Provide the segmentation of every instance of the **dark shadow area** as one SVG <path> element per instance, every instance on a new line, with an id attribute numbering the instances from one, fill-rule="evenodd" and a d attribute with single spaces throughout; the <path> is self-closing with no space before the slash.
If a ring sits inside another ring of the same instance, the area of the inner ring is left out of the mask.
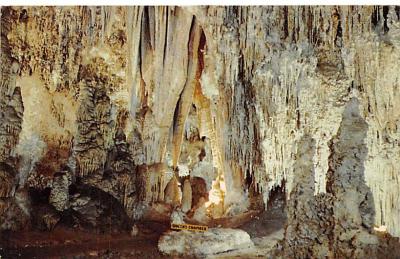
<path id="1" fill-rule="evenodd" d="M 77 227 L 89 229 L 96 232 L 103 233 L 107 233 L 123 231 L 127 231 L 132 224 L 132 222 L 126 214 L 124 209 L 119 201 L 111 195 L 97 188 L 84 184 L 71 187 L 71 208 L 63 213 L 60 223 L 63 223 L 70 227 Z"/>
<path id="2" fill-rule="evenodd" d="M 257 215 L 250 221 L 239 227 L 243 230 L 249 234 L 251 238 L 261 237 L 265 237 L 275 232 L 283 229 L 285 225 L 286 221 L 286 213 L 285 209 L 286 205 L 285 184 L 284 180 L 279 186 L 277 186 L 270 191 L 268 202 L 266 209 Z M 253 205 L 254 207 L 258 207 L 260 210 L 262 206 L 258 205 L 261 201 Z M 252 194 L 253 199 L 258 198 L 256 194 Z M 260 194 L 259 198 L 262 199 L 262 195 Z"/>

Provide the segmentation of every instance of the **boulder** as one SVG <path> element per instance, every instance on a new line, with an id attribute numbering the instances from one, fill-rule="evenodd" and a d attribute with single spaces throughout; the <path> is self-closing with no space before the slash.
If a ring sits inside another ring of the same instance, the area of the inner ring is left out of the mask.
<path id="1" fill-rule="evenodd" d="M 158 246 L 160 252 L 170 255 L 191 256 L 205 256 L 212 255 L 228 251 L 253 247 L 253 244 L 248 233 L 242 230 L 225 228 L 211 228 L 204 232 L 191 232 L 186 230 L 180 231 L 170 231 L 165 234 L 159 239 Z"/>

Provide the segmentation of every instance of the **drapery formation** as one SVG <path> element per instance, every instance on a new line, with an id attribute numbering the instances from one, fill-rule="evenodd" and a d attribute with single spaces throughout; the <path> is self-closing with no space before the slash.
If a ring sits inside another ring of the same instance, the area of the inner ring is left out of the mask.
<path id="1" fill-rule="evenodd" d="M 311 156 L 315 181 L 313 189 L 314 195 L 329 192 L 329 169 L 339 168 L 340 156 L 330 143 L 337 136 L 346 106 L 354 98 L 358 100 L 359 115 L 368 124 L 363 142 L 367 151 L 363 163 L 363 180 L 371 191 L 375 208 L 374 225 L 385 225 L 391 234 L 400 236 L 400 192 L 399 171 L 400 107 L 398 64 L 400 57 L 400 11 L 398 7 L 314 7 L 38 7 L 22 8 L 2 7 L 1 20 L 0 172 L 2 204 L 25 184 L 35 188 L 53 187 L 56 173 L 69 174 L 66 186 L 78 178 L 109 193 L 121 202 L 130 216 L 137 214 L 137 202 L 164 201 L 168 183 L 176 190 L 178 176 L 202 176 L 208 184 L 208 192 L 213 186 L 223 194 L 223 210 L 227 215 L 245 211 L 249 199 L 246 188 L 257 188 L 267 202 L 270 190 L 284 182 L 288 199 L 296 183 L 296 162 L 300 141 L 306 134 L 316 143 Z M 137 181 L 146 184 L 145 194 L 139 194 Z M 106 170 L 112 176 L 108 182 L 102 178 Z M 245 186 L 245 177 L 253 180 L 251 187 Z"/>

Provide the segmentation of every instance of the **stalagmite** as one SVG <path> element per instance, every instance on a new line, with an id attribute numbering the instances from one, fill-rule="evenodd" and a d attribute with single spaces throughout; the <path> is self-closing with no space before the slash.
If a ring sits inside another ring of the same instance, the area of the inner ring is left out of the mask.
<path id="1" fill-rule="evenodd" d="M 56 210 L 61 211 L 65 210 L 69 208 L 69 189 L 68 189 L 72 181 L 71 176 L 68 172 L 61 172 L 56 175 L 54 179 L 53 187 L 50 193 L 49 198 L 49 203 L 53 205 Z"/>
<path id="2" fill-rule="evenodd" d="M 182 211 L 186 213 L 187 212 L 191 209 L 192 205 L 192 190 L 189 178 L 184 181 L 182 195 Z"/>
<path id="3" fill-rule="evenodd" d="M 47 229 L 56 229 L 58 224 L 105 227 L 114 222 L 121 228 L 135 221 L 148 220 L 169 224 L 172 212 L 183 221 L 214 226 L 238 226 L 259 217 L 259 226 L 268 228 L 266 216 L 276 212 L 276 204 L 282 204 L 287 220 L 283 239 L 276 248 L 278 256 L 295 257 L 374 257 L 380 251 L 387 251 L 400 235 L 400 113 L 399 75 L 400 45 L 400 9 L 396 6 L 148 6 L 116 6 L 22 7 L 2 6 L 1 10 L 0 101 L 0 231 L 22 229 L 37 221 Z M 179 238 L 193 238 L 197 235 L 183 234 Z M 221 235 L 236 233 L 221 231 Z"/>
<path id="4" fill-rule="evenodd" d="M 343 118 L 337 136 L 332 140 L 331 145 L 330 169 L 328 174 L 327 191 L 333 194 L 334 198 L 333 205 L 333 211 L 335 222 L 333 232 L 334 237 L 333 244 L 333 249 L 338 256 L 348 257 L 354 255 L 363 256 L 363 246 L 378 243 L 375 237 L 368 233 L 371 229 L 374 223 L 375 212 L 374 205 L 373 196 L 370 189 L 366 184 L 364 162 L 367 156 L 368 150 L 365 141 L 368 129 L 368 125 L 360 115 L 359 108 L 359 101 L 353 97 L 346 106 L 343 112 Z M 349 240 L 358 244 L 355 249 Z"/>
<path id="5" fill-rule="evenodd" d="M 175 207 L 181 203 L 181 200 L 180 189 L 178 185 L 178 182 L 175 176 L 173 176 L 171 180 L 168 183 L 165 189 L 164 194 L 164 201 L 169 204 L 170 204 Z"/>
<path id="6" fill-rule="evenodd" d="M 288 224 L 285 230 L 284 255 L 291 258 L 297 256 L 302 258 L 311 257 L 319 258 L 330 257 L 333 255 L 329 248 L 333 233 L 333 210 L 332 197 L 324 193 L 314 196 L 315 172 L 312 159 L 315 152 L 316 144 L 315 140 L 310 137 L 307 133 L 298 143 L 295 166 L 294 170 L 297 176 L 294 180 L 293 190 L 290 194 L 290 198 L 288 206 Z"/>

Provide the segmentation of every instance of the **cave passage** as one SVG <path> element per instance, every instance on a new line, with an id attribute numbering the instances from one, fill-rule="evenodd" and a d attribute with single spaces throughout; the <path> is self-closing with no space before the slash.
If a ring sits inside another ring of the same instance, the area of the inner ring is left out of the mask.
<path id="1" fill-rule="evenodd" d="M 399 93 L 400 23 L 398 6 L 360 6 L 31 6 L 1 6 L 0 69 L 0 258 L 257 258 L 399 258 L 400 252 L 400 97 Z"/>

